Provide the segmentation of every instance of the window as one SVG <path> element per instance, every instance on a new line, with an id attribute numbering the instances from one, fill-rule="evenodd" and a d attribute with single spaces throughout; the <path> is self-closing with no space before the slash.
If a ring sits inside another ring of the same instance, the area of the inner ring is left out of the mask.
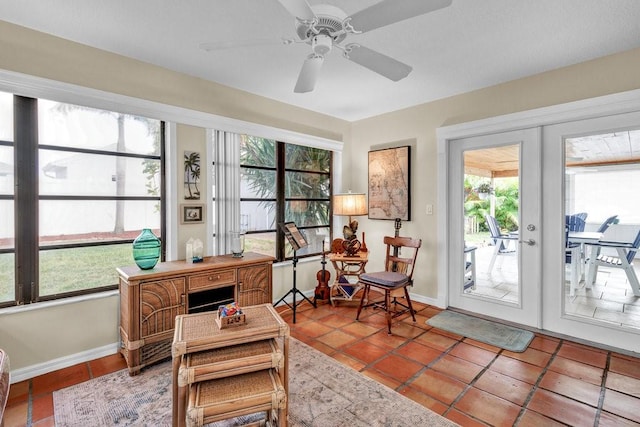
<path id="1" fill-rule="evenodd" d="M 308 256 L 320 253 L 323 248 L 323 242 L 329 240 L 331 227 L 330 206 L 332 151 L 285 143 L 263 138 L 241 135 L 240 166 L 241 182 L 240 195 L 241 229 L 247 232 L 245 243 L 246 250 L 275 256 L 278 261 L 293 257 L 293 250 L 278 227 L 281 223 L 293 221 L 304 234 L 309 245 L 297 252 L 297 256 Z"/>
<path id="2" fill-rule="evenodd" d="M 0 306 L 14 301 L 15 266 L 14 247 L 14 156 L 13 107 L 13 95 L 0 92 Z"/>
<path id="3" fill-rule="evenodd" d="M 160 238 L 163 234 L 163 166 L 164 124 L 156 120 L 80 106 L 16 96 L 14 101 L 16 159 L 19 166 L 34 165 L 38 167 L 15 167 L 15 173 L 21 184 L 16 195 L 16 239 L 15 248 L 0 246 L 0 250 L 15 254 L 16 260 L 23 267 L 15 279 L 2 277 L 2 302 L 25 303 L 117 288 L 116 267 L 132 264 L 131 243 L 143 228 L 151 228 Z M 0 223 L 1 242 L 9 232 Z M 13 213 L 13 206 L 2 206 L 3 213 Z"/>

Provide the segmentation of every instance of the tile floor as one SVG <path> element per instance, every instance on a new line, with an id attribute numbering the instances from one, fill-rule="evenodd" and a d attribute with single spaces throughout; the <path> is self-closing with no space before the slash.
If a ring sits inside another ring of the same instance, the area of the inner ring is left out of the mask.
<path id="1" fill-rule="evenodd" d="M 291 326 L 292 336 L 463 426 L 532 426 L 555 425 L 590 426 L 640 426 L 640 359 L 538 334 L 524 353 L 514 353 L 428 327 L 425 321 L 441 310 L 416 302 L 417 322 L 413 323 L 407 315 L 396 320 L 391 337 L 386 332 L 386 323 L 382 312 L 369 308 L 364 311 L 359 322 L 355 321 L 355 306 L 351 303 L 341 303 L 336 307 L 322 303 L 315 309 L 306 302 L 297 309 L 296 324 L 292 324 L 292 313 L 285 305 L 277 308 Z M 54 426 L 52 391 L 126 367 L 120 355 L 114 355 L 67 368 L 12 385 L 9 404 L 5 416 L 5 427 L 24 426 Z"/>

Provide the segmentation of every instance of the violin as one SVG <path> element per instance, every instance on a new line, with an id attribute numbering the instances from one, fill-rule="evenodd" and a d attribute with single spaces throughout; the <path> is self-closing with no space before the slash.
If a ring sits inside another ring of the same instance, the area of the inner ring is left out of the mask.
<path id="1" fill-rule="evenodd" d="M 321 263 L 323 268 L 316 273 L 318 284 L 315 290 L 315 300 L 329 300 L 330 294 L 329 282 L 330 278 L 330 272 L 326 270 L 326 253 L 324 249 L 324 240 L 323 242 L 322 259 Z"/>

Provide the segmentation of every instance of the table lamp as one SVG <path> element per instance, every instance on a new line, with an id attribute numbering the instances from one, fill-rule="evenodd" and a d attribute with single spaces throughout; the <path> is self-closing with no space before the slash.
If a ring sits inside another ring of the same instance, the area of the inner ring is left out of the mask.
<path id="1" fill-rule="evenodd" d="M 368 211 L 366 196 L 364 193 L 349 193 L 343 194 L 337 194 L 333 196 L 333 211 L 334 215 L 343 216 L 349 216 L 348 225 L 343 226 L 343 233 L 345 242 L 343 246 L 347 255 L 355 255 L 359 250 L 361 245 L 357 238 L 358 221 L 352 220 L 352 216 L 366 215 Z"/>

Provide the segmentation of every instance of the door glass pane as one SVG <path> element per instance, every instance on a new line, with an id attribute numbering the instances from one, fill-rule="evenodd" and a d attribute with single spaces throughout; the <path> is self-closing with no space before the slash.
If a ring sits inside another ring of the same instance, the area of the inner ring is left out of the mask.
<path id="1" fill-rule="evenodd" d="M 640 129 L 565 139 L 565 227 L 566 231 L 565 276 L 565 313 L 623 327 L 640 328 L 640 287 L 638 283 L 638 273 L 637 250 L 640 245 L 640 169 Z"/>
<path id="2" fill-rule="evenodd" d="M 465 259 L 463 268 L 465 272 L 463 285 L 464 293 L 470 296 L 488 298 L 511 304 L 519 304 L 518 224 L 519 214 L 519 144 L 464 151 L 464 219 Z"/>

